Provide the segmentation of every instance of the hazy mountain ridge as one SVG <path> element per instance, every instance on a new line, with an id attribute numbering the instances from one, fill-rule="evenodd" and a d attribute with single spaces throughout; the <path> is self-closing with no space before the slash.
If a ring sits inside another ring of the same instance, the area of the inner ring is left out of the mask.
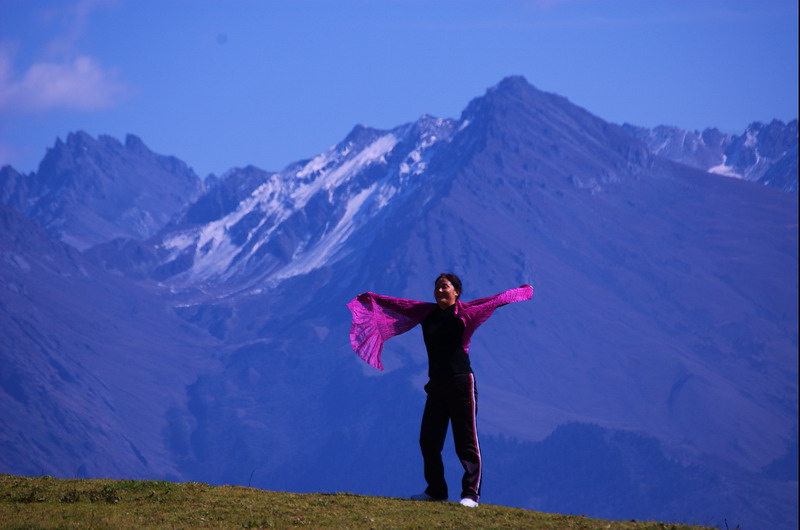
<path id="1" fill-rule="evenodd" d="M 798 121 L 793 120 L 786 124 L 779 120 L 774 120 L 768 124 L 757 122 L 751 123 L 741 135 L 725 134 L 714 128 L 708 128 L 701 132 L 684 130 L 673 126 L 660 126 L 650 129 L 627 124 L 622 125 L 623 130 L 645 142 L 651 152 L 660 156 L 717 174 L 756 182 L 788 192 L 798 193 Z"/>
<path id="2" fill-rule="evenodd" d="M 109 136 L 101 136 L 96 139 L 83 132 L 69 133 L 65 142 L 60 139 L 48 150 L 37 171 L 29 175 L 22 175 L 9 167 L 4 167 L 0 173 L 0 185 L 2 202 L 36 221 L 53 234 L 80 250 L 120 237 L 142 239 L 151 236 L 164 226 L 174 214 L 197 197 L 204 185 L 186 164 L 174 157 L 158 155 L 149 150 L 138 137 L 129 134 L 123 143 Z"/>
<path id="3" fill-rule="evenodd" d="M 720 515 L 790 527 L 796 480 L 769 470 L 797 453 L 797 196 L 691 169 L 650 153 L 642 142 L 556 95 L 538 91 L 521 78 L 508 78 L 469 104 L 458 121 L 427 117 L 386 132 L 357 126 L 344 141 L 314 158 L 273 173 L 250 167 L 229 171 L 152 238 L 141 241 L 118 239 L 85 252 L 90 261 L 135 279 L 141 289 L 160 282 L 172 291 L 169 303 L 186 324 L 205 329 L 196 338 L 218 352 L 221 365 L 186 371 L 179 386 L 184 395 L 162 411 L 163 439 L 140 451 L 149 463 L 163 442 L 170 465 L 150 467 L 155 474 L 175 473 L 184 478 L 290 490 L 329 489 L 397 495 L 416 492 L 421 482 L 416 442 L 426 358 L 416 331 L 391 341 L 383 354 L 387 371 L 376 378 L 352 353 L 346 339 L 350 320 L 343 303 L 364 289 L 427 300 L 433 276 L 452 269 L 466 280 L 465 298 L 476 298 L 527 282 L 537 287 L 533 302 L 505 307 L 475 335 L 472 351 L 480 392 L 481 426 L 487 458 L 487 501 L 627 518 L 631 516 L 718 523 Z M 643 488 L 636 477 L 666 474 L 675 479 L 661 488 Z M 600 492 L 610 487 L 621 502 L 612 508 Z M 156 381 L 143 378 L 139 387 L 147 393 Z M 766 510 L 743 501 L 774 503 Z M 32 326 L 49 327 L 50 316 Z M 650 448 L 628 455 L 631 447 Z M 575 465 L 575 454 L 589 455 Z"/>

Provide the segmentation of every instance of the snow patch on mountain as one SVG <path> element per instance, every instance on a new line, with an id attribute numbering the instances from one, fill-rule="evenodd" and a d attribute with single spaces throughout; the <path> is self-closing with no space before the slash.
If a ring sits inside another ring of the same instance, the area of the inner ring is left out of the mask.
<path id="1" fill-rule="evenodd" d="M 727 165 L 727 156 L 723 154 L 721 163 L 708 169 L 708 172 L 728 177 L 741 179 L 745 177 L 744 176 L 736 172 L 731 166 Z"/>
<path id="2" fill-rule="evenodd" d="M 332 148 L 314 159 L 295 175 L 297 179 L 304 179 L 310 176 L 315 177 L 311 182 L 302 184 L 291 194 L 297 208 L 301 208 L 307 204 L 309 198 L 321 190 L 329 191 L 336 188 L 370 164 L 378 163 L 386 164 L 385 156 L 398 144 L 398 138 L 392 133 L 381 137 L 353 156 L 340 162 L 341 156 L 332 156 L 336 149 Z M 349 147 L 340 155 L 347 155 L 350 151 Z"/>
<path id="3" fill-rule="evenodd" d="M 348 200 L 344 215 L 338 222 L 335 227 L 326 234 L 321 241 L 306 251 L 296 253 L 289 264 L 271 277 L 270 283 L 274 285 L 288 278 L 310 272 L 331 262 L 334 255 L 346 242 L 355 227 L 354 219 L 368 198 L 375 190 L 377 184 L 373 184 Z M 389 203 L 385 200 L 383 206 Z"/>

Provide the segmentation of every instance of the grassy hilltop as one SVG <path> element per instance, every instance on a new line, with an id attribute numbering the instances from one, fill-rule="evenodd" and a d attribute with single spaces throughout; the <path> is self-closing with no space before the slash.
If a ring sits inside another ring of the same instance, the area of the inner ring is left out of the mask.
<path id="1" fill-rule="evenodd" d="M 616 522 L 546 513 L 484 504 L 475 510 L 453 503 L 415 502 L 401 499 L 339 494 L 296 494 L 273 492 L 233 486 L 211 486 L 206 484 L 121 480 L 67 480 L 48 477 L 35 478 L 0 475 L 0 524 L 3 528 L 40 527 L 102 527 L 106 528 L 145 527 L 207 527 L 282 528 L 295 526 L 349 528 L 517 528 L 552 529 L 662 529 L 699 528 L 650 522 Z"/>

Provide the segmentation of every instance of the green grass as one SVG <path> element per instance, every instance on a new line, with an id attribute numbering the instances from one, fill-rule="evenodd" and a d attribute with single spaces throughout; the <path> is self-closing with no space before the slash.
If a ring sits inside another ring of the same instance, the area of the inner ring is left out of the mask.
<path id="1" fill-rule="evenodd" d="M 361 496 L 344 493 L 332 494 L 295 494 L 267 491 L 235 486 L 212 486 L 200 483 L 180 483 L 122 480 L 68 480 L 45 477 L 36 478 L 0 475 L 0 525 L 4 528 L 135 528 L 148 527 L 171 528 L 283 528 L 300 526 L 311 528 L 522 528 L 545 529 L 663 529 L 693 528 L 687 526 L 640 522 L 614 522 L 489 505 L 472 509 L 463 507 L 456 503 L 416 502 L 403 499 Z"/>

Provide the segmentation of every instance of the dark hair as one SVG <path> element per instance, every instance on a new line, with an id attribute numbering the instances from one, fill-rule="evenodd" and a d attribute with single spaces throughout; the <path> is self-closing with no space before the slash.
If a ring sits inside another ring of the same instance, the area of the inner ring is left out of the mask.
<path id="1" fill-rule="evenodd" d="M 434 283 L 435 284 L 441 279 L 445 279 L 449 281 L 458 293 L 457 298 L 460 297 L 462 290 L 462 283 L 460 279 L 457 275 L 450 273 L 441 273 L 436 279 Z"/>

